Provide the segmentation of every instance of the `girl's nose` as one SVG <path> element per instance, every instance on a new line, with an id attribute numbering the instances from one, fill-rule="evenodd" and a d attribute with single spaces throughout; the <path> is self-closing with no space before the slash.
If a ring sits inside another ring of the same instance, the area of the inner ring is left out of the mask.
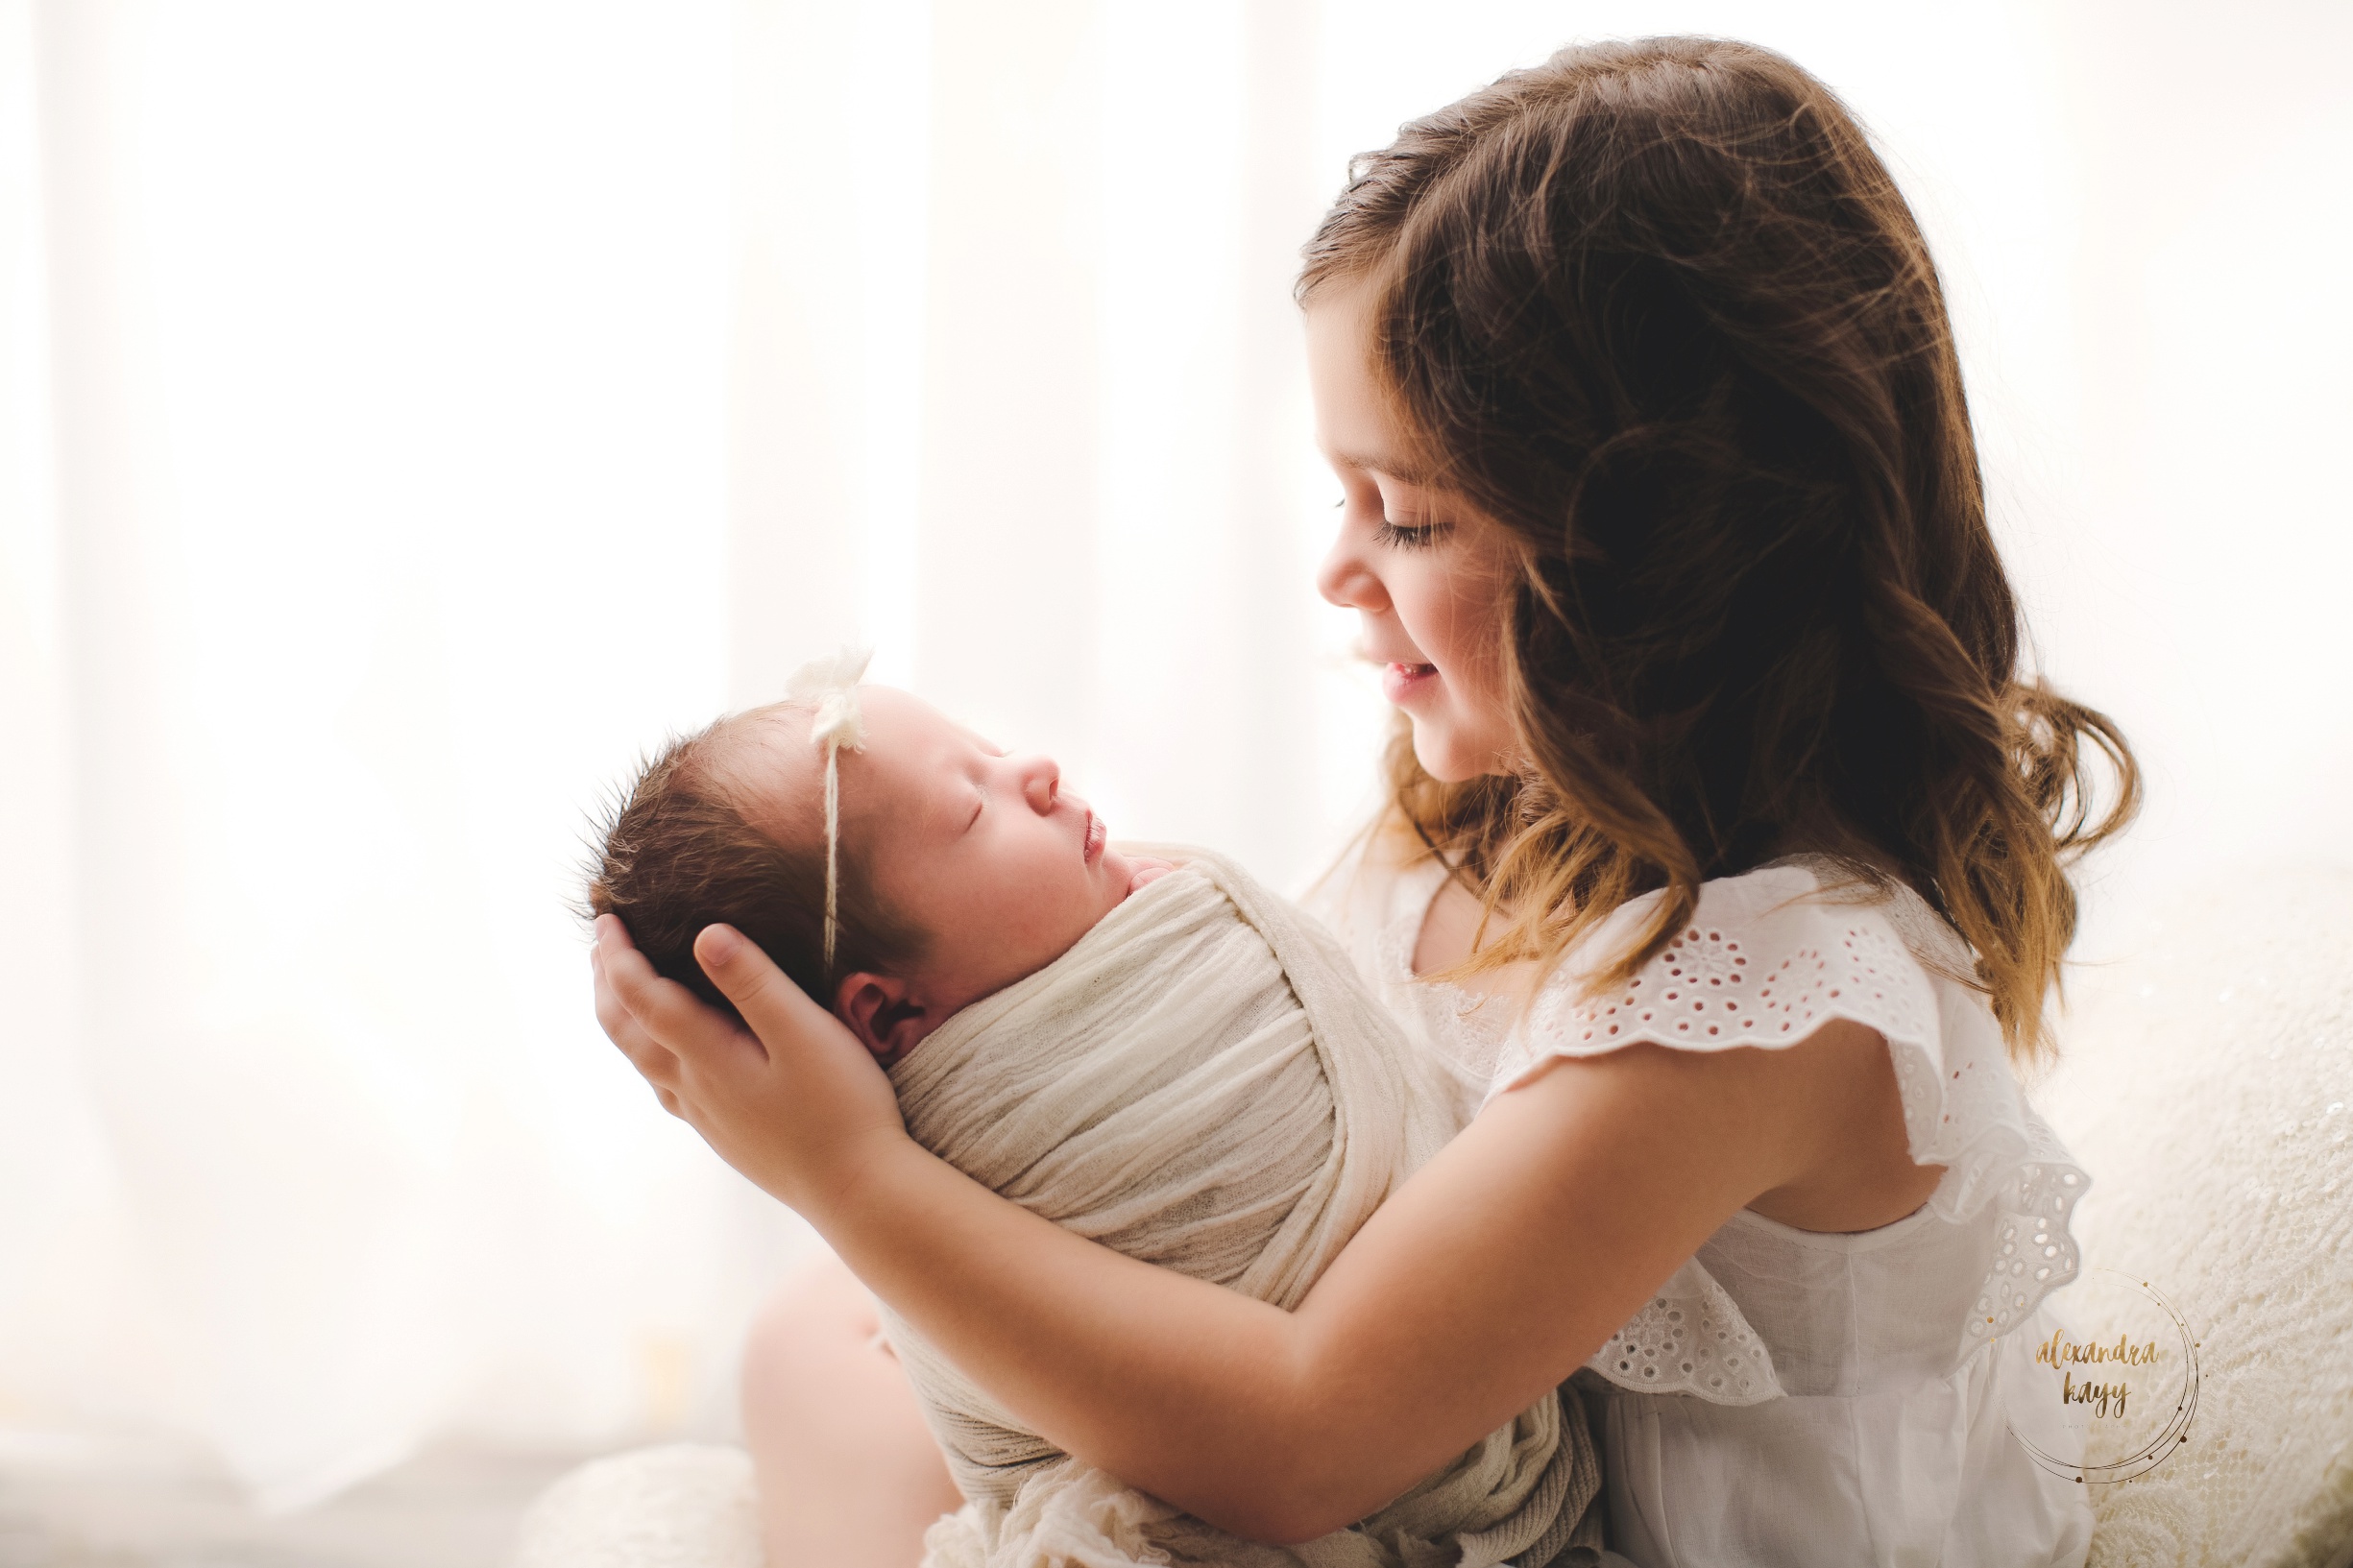
<path id="1" fill-rule="evenodd" d="M 1317 590 L 1326 601 L 1340 608 L 1374 612 L 1388 608 L 1387 596 L 1378 577 L 1365 561 L 1345 526 L 1315 573 Z"/>
<path id="2" fill-rule="evenodd" d="M 1050 815 L 1058 800 L 1059 776 L 1058 766 L 1049 758 L 1038 757 L 1022 760 L 1019 765 L 1024 798 L 1039 815 Z"/>

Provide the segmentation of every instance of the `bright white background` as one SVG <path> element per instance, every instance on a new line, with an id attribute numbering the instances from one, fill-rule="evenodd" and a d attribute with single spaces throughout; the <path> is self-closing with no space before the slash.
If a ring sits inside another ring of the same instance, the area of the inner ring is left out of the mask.
<path id="1" fill-rule="evenodd" d="M 206 1445 L 271 1505 L 299 1506 L 439 1438 L 588 1446 L 728 1429 L 732 1348 L 756 1295 L 809 1242 L 665 1117 L 594 1028 L 573 894 L 587 809 L 662 733 L 773 693 L 790 666 L 850 636 L 879 644 L 878 667 L 1010 743 L 1053 750 L 1121 832 L 1218 843 L 1284 883 L 1303 880 L 1365 808 L 1381 708 L 1308 580 L 1335 492 L 1313 465 L 1287 281 L 1295 253 L 1354 149 L 1572 37 L 1721 29 L 1782 48 L 1831 82 L 1875 130 L 1921 210 L 1952 285 L 1999 521 L 2048 671 L 2123 720 L 2152 772 L 2147 821 L 2097 880 L 2092 949 L 2132 910 L 2256 861 L 2353 858 L 2353 518 L 2342 495 L 2353 323 L 2345 299 L 2353 13 L 2339 4 L 1631 3 L 1031 0 L 0 0 L 0 1430 L 169 1434 Z"/>

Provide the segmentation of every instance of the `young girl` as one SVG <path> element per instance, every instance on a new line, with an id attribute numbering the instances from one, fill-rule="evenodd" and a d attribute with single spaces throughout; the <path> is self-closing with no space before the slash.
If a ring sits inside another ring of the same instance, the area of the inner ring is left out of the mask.
<path id="1" fill-rule="evenodd" d="M 2090 1530 L 2082 1487 L 2034 1462 L 2062 1444 L 2056 1401 L 2028 1382 L 2043 1298 L 2075 1271 L 2066 1218 L 2087 1180 L 2020 1097 L 2010 1065 L 2049 1049 L 2044 1012 L 2074 918 L 2063 863 L 2120 826 L 2137 796 L 2131 757 L 2108 721 L 2020 673 L 2017 611 L 1986 528 L 1981 485 L 1938 279 L 1909 212 L 1855 122 L 1824 86 L 1770 52 L 1711 39 L 1577 47 L 1427 118 L 1366 159 L 1309 247 L 1301 285 L 1321 437 L 1346 498 L 1322 591 L 1355 610 L 1412 740 L 1394 754 L 1389 811 L 1347 875 L 1362 961 L 1456 1059 L 1498 1064 L 1476 1122 L 1378 1210 L 1292 1313 L 1112 1254 L 999 1199 L 917 1148 L 869 1054 L 731 930 L 707 929 L 697 955 L 759 1039 L 653 975 L 610 919 L 599 929 L 598 1016 L 664 1099 L 741 1170 L 811 1219 L 859 1279 L 1055 1445 L 1244 1536 L 1300 1541 L 1371 1512 L 1580 1367 L 1604 1380 L 1611 1544 L 1639 1564 L 2080 1563 Z M 753 1344 L 747 1413 L 765 1494 L 817 1560 L 903 1568 L 917 1553 L 910 1521 L 949 1504 L 883 1360 L 847 1349 L 852 1313 L 818 1285 Z M 2100 820 L 2088 802 L 2094 751 L 2117 775 L 2118 806 Z"/>

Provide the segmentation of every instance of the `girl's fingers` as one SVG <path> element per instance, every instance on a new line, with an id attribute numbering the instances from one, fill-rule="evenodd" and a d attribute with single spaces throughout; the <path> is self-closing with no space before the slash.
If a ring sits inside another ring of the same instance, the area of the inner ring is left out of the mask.
<path id="1" fill-rule="evenodd" d="M 806 1215 L 850 1186 L 846 1175 L 874 1149 L 873 1136 L 905 1138 L 904 1124 L 890 1081 L 846 1026 L 816 1003 L 756 945 L 729 927 L 715 924 L 700 932 L 694 945 L 697 962 L 756 1034 L 733 1052 L 688 1058 L 682 1089 L 693 1123 L 715 1149 L 759 1185 Z"/>
<path id="2" fill-rule="evenodd" d="M 599 952 L 593 946 L 590 953 L 592 969 L 594 1013 L 599 1025 L 611 1040 L 627 1053 L 629 1049 L 627 1036 L 641 1033 L 633 1017 L 622 1003 L 607 974 Z"/>
<path id="3" fill-rule="evenodd" d="M 632 1064 L 658 1092 L 675 1091 L 681 1087 L 685 1075 L 683 1063 L 676 1053 L 641 1034 L 631 1047 L 624 1047 L 624 1053 Z"/>
<path id="4" fill-rule="evenodd" d="M 635 1069 L 659 1090 L 676 1087 L 682 1078 L 683 1066 L 677 1055 L 655 1040 L 625 1011 L 619 1011 L 617 1002 L 614 1007 L 619 1014 L 618 1023 L 606 1023 L 605 1029 L 608 1036 Z M 600 1004 L 599 1015 L 603 1022 L 603 1009 Z"/>
<path id="5" fill-rule="evenodd" d="M 631 1016 L 644 1020 L 654 991 L 664 982 L 631 941 L 619 919 L 606 914 L 595 921 L 596 945 L 594 957 L 600 992 L 609 988 L 618 1003 Z"/>
<path id="6" fill-rule="evenodd" d="M 747 1048 L 756 1052 L 759 1047 L 736 1024 L 701 1001 L 684 986 L 661 977 L 628 940 L 619 921 L 607 916 L 597 922 L 600 987 L 609 988 L 635 1026 L 607 1028 L 628 1051 L 632 1038 L 642 1037 L 691 1064 L 705 1065 L 725 1061 Z M 632 1060 L 645 1066 L 633 1051 Z"/>
<path id="7" fill-rule="evenodd" d="M 594 983 L 595 1016 L 604 1032 L 634 1067 L 655 1083 L 675 1082 L 678 1067 L 676 1057 L 653 1038 L 623 1003 L 599 953 L 592 949 L 592 967 Z"/>
<path id="8" fill-rule="evenodd" d="M 735 1005 L 757 1037 L 764 1042 L 806 1038 L 835 1021 L 773 963 L 761 949 L 726 925 L 707 926 L 695 942 L 695 956 L 711 979 Z"/>
<path id="9" fill-rule="evenodd" d="M 696 959 L 764 1042 L 688 989 L 658 975 L 614 917 L 598 919 L 594 961 L 598 1019 L 616 1044 L 647 1080 L 663 1109 L 688 1122 L 721 1158 L 786 1203 L 801 1207 L 844 1185 L 832 1174 L 855 1150 L 871 1150 L 871 1133 L 905 1135 L 889 1081 L 847 1028 L 810 999 L 753 944 L 726 926 L 709 927 L 696 939 Z"/>

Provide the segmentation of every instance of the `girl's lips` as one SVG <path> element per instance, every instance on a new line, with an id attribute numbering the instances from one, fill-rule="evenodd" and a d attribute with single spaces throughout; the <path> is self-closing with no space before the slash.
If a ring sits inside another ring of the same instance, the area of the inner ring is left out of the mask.
<path id="1" fill-rule="evenodd" d="M 1099 860 L 1107 841 L 1107 830 L 1100 819 L 1089 809 L 1086 821 L 1083 841 L 1083 859 L 1090 867 Z"/>
<path id="2" fill-rule="evenodd" d="M 1382 676 L 1383 695 L 1394 704 L 1398 704 L 1424 688 L 1427 684 L 1436 680 L 1437 672 L 1434 664 L 1393 663 L 1385 666 Z"/>

